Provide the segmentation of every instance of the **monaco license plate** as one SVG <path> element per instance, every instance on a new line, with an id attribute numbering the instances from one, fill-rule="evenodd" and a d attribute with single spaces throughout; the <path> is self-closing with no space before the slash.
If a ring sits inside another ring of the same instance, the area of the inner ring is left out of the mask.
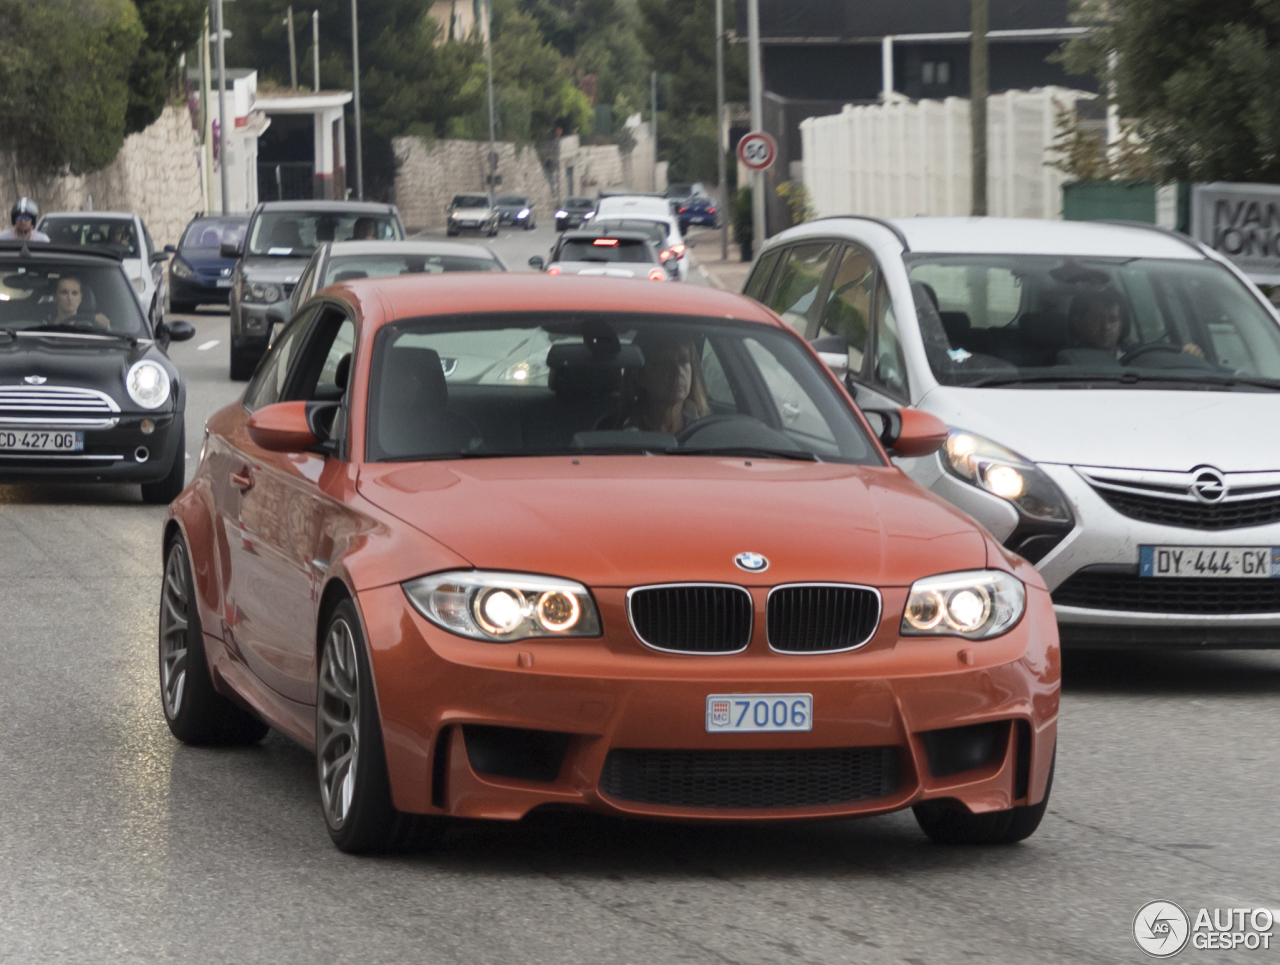
<path id="1" fill-rule="evenodd" d="M 84 450 L 84 433 L 71 431 L 22 430 L 18 431 L 0 430 L 0 451 L 71 452 L 79 452 Z"/>
<path id="2" fill-rule="evenodd" d="M 755 732 L 808 731 L 812 729 L 812 696 L 807 694 L 722 694 L 708 696 L 706 704 L 706 728 L 708 732 Z"/>
<path id="3" fill-rule="evenodd" d="M 1140 547 L 1140 576 L 1155 578 L 1280 578 L 1280 547 L 1208 547 L 1156 545 Z"/>

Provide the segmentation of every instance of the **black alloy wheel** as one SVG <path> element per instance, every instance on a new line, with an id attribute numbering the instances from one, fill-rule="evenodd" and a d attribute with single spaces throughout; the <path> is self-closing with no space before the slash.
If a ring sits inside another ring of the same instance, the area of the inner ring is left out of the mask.
<path id="1" fill-rule="evenodd" d="M 178 428 L 176 451 L 168 471 L 162 479 L 154 482 L 140 484 L 143 501 L 150 504 L 168 505 L 185 489 L 185 465 L 186 461 L 185 442 L 185 425 Z M 176 418 L 183 419 L 180 413 Z"/>
<path id="2" fill-rule="evenodd" d="M 163 711 L 170 730 L 178 740 L 190 745 L 244 745 L 259 742 L 269 731 L 268 725 L 219 694 L 214 687 L 207 660 L 186 545 L 180 536 L 171 542 L 166 556 L 159 615 L 159 675 Z"/>

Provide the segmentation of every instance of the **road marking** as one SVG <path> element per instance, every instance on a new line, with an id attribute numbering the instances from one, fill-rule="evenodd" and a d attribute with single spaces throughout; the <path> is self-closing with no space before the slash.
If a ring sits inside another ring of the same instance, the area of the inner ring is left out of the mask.
<path id="1" fill-rule="evenodd" d="M 198 346 L 197 350 L 204 351 L 211 349 L 220 344 L 220 339 L 215 339 L 206 342 Z"/>

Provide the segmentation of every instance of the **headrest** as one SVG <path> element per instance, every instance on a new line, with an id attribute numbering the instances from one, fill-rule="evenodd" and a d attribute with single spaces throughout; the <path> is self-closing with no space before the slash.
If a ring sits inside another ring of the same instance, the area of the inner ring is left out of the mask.
<path id="1" fill-rule="evenodd" d="M 392 405 L 440 409 L 446 406 L 448 399 L 448 389 L 439 354 L 433 348 L 401 346 L 392 348 L 386 353 L 381 398 Z"/>
<path id="2" fill-rule="evenodd" d="M 345 391 L 349 382 L 351 362 L 352 357 L 350 353 L 346 353 L 339 361 L 336 367 L 334 377 L 334 382 L 339 390 Z"/>
<path id="3" fill-rule="evenodd" d="M 940 320 L 952 345 L 958 347 L 972 329 L 972 323 L 966 312 L 960 312 L 949 311 L 939 313 Z"/>
<path id="4" fill-rule="evenodd" d="M 203 229 L 197 247 L 218 247 L 221 242 L 221 235 L 217 228 L 211 227 Z"/>
<path id="5" fill-rule="evenodd" d="M 1071 345 L 1073 339 L 1065 316 L 1047 312 L 1025 312 L 1017 322 L 1018 329 L 1031 341 L 1037 344 L 1061 348 Z"/>
<path id="6" fill-rule="evenodd" d="M 285 247 L 292 248 L 301 246 L 301 238 L 298 226 L 295 221 L 278 221 L 273 227 L 270 242 L 271 247 Z"/>
<path id="7" fill-rule="evenodd" d="M 367 272 L 356 269 L 348 269 L 339 272 L 335 275 L 334 282 L 340 282 L 348 280 L 367 278 L 368 276 Z"/>

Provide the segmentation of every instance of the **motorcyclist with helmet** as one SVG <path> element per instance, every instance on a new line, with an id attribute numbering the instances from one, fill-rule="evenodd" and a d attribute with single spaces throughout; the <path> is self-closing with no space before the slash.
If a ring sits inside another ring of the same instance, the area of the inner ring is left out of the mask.
<path id="1" fill-rule="evenodd" d="M 49 242 L 50 238 L 47 234 L 35 230 L 35 225 L 39 215 L 39 210 L 34 201 L 27 197 L 22 197 L 15 202 L 11 209 L 11 228 L 0 231 L 0 241 L 9 240 Z"/>

